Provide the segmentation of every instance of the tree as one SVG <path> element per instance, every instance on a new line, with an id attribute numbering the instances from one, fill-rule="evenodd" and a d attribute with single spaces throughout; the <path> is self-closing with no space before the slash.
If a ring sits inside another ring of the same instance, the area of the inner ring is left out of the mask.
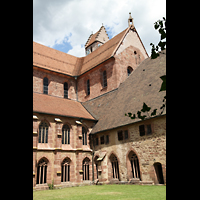
<path id="1" fill-rule="evenodd" d="M 151 43 L 149 44 L 152 46 L 151 53 L 151 59 L 156 59 L 159 55 L 158 51 L 166 49 L 166 40 L 165 42 L 166 36 L 166 20 L 163 16 L 163 20 L 158 20 L 158 21 L 154 23 L 154 27 L 157 31 L 158 28 L 158 31 L 161 36 L 161 38 L 157 46 Z M 139 111 L 137 111 L 137 115 L 130 112 L 127 115 L 125 112 L 125 116 L 127 116 L 131 118 L 132 119 L 138 118 L 142 120 L 143 120 L 147 117 L 151 117 L 157 115 L 157 110 L 159 109 L 154 109 L 150 114 L 148 113 L 151 109 L 151 107 L 147 106 L 148 105 L 144 102 L 143 101 L 143 106 L 141 110 Z M 163 82 L 162 81 L 161 87 L 159 92 L 164 91 L 166 91 L 166 75 L 164 75 L 160 77 Z M 161 112 L 159 114 L 161 115 L 164 111 L 166 104 L 166 96 L 164 96 L 162 105 L 160 108 Z M 147 112 L 147 115 L 141 115 L 141 113 L 144 113 Z"/>

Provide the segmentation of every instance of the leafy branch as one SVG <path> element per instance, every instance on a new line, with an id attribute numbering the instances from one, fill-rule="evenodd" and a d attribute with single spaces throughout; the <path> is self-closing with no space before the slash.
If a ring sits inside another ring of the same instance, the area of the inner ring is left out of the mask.
<path id="1" fill-rule="evenodd" d="M 166 39 L 166 20 L 163 16 L 163 20 L 158 20 L 158 21 L 154 23 L 154 28 L 157 30 L 158 29 L 159 34 L 160 32 L 161 38 L 157 46 L 156 46 L 152 43 L 149 44 L 152 46 L 151 53 L 151 59 L 154 59 L 158 57 L 159 55 L 158 51 L 160 51 L 160 49 L 163 50 L 166 48 L 166 41 L 161 41 L 165 39 Z"/>

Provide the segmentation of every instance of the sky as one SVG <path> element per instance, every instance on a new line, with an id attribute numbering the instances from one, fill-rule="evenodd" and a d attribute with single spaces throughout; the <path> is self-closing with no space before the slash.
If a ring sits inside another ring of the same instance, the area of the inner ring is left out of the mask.
<path id="1" fill-rule="evenodd" d="M 33 41 L 66 53 L 79 57 L 85 56 L 85 50 L 84 46 L 92 32 L 95 33 L 99 30 L 103 23 L 110 39 L 124 30 L 128 27 L 129 12 L 131 12 L 136 29 L 149 55 L 151 54 L 151 48 L 150 43 L 158 44 L 160 37 L 158 31 L 154 29 L 154 22 L 166 16 L 166 0 L 100 0 L 33 0 Z"/>

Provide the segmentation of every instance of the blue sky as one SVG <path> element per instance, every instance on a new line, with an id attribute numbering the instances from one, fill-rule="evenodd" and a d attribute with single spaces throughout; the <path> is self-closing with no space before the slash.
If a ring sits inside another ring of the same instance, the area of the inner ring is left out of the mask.
<path id="1" fill-rule="evenodd" d="M 154 22 L 163 17 L 166 17 L 166 1 L 164 0 L 122 0 L 55 0 L 33 0 L 33 41 L 78 57 L 85 56 L 84 46 L 92 31 L 94 33 L 99 30 L 103 23 L 110 39 L 121 32 L 128 27 L 128 23 L 129 11 L 134 19 L 134 24 L 147 51 L 150 56 L 150 42 L 157 44 L 160 38 L 158 32 L 154 28 Z"/>

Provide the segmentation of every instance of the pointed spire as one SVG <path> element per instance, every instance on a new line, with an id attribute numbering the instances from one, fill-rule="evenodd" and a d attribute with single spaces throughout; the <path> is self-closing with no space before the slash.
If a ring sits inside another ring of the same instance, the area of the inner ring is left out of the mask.
<path id="1" fill-rule="evenodd" d="M 134 27 L 133 19 L 131 15 L 131 12 L 129 12 L 128 25 L 129 26 L 133 25 L 132 26 Z"/>

